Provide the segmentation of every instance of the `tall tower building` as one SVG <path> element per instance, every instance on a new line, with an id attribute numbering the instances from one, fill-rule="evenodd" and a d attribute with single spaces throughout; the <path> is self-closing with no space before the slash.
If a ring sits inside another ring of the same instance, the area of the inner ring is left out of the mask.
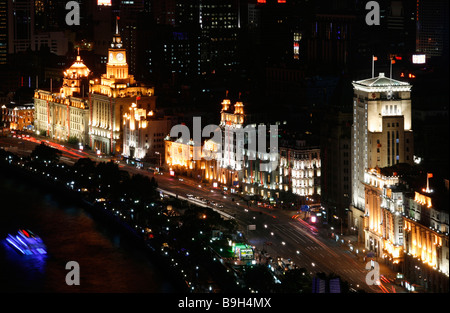
<path id="1" fill-rule="evenodd" d="M 222 153 L 219 166 L 220 170 L 219 177 L 219 182 L 226 185 L 238 185 L 241 177 L 240 178 L 243 166 L 243 160 L 237 155 L 238 151 L 238 147 L 243 147 L 244 145 L 243 138 L 240 138 L 236 133 L 244 128 L 245 118 L 243 103 L 239 101 L 232 105 L 230 99 L 224 99 L 222 102 L 221 119 L 219 126 L 221 129 L 223 136 L 222 142 L 220 144 L 222 148 Z"/>
<path id="2" fill-rule="evenodd" d="M 7 5 L 8 7 L 8 1 L 2 1 L 4 0 L 0 1 L 0 65 L 2 64 L 7 64 L 8 44 L 8 10 Z"/>
<path id="3" fill-rule="evenodd" d="M 123 45 L 121 37 L 118 30 L 118 25 L 116 22 L 116 32 L 113 36 L 113 38 L 109 52 L 108 62 L 106 66 L 106 76 L 103 76 L 104 79 L 112 78 L 115 79 L 125 79 L 129 77 L 128 72 L 128 66 L 126 56 L 126 50 Z"/>
<path id="4" fill-rule="evenodd" d="M 28 0 L 17 0 L 19 1 L 8 0 L 8 53 L 10 54 L 25 51 L 29 48 L 32 48 L 32 41 L 34 33 L 35 19 L 34 1 Z"/>
<path id="5" fill-rule="evenodd" d="M 442 0 L 417 0 L 416 9 L 416 52 L 426 54 L 427 57 L 442 56 L 445 52 L 448 53 L 448 37 L 449 33 L 448 24 L 448 11 L 449 5 L 448 1 Z"/>
<path id="6" fill-rule="evenodd" d="M 362 231 L 362 221 L 365 204 L 364 181 L 364 174 L 367 169 L 388 167 L 398 163 L 413 163 L 413 136 L 411 120 L 411 84 L 386 77 L 383 72 L 377 77 L 353 82 L 354 93 L 353 104 L 353 123 L 351 135 L 352 156 L 351 160 L 352 182 L 351 210 L 353 214 L 350 218 L 350 224 Z"/>
<path id="7" fill-rule="evenodd" d="M 106 73 L 99 78 L 91 80 L 89 89 L 90 115 L 89 121 L 90 127 L 90 144 L 91 148 L 97 149 L 104 153 L 111 154 L 122 152 L 123 142 L 123 115 L 130 110 L 133 104 L 138 103 L 140 107 L 149 111 L 155 109 L 154 87 L 150 86 L 135 80 L 133 75 L 129 75 L 126 50 L 119 32 L 118 22 L 116 20 L 116 30 L 108 51 L 108 61 L 106 65 Z"/>

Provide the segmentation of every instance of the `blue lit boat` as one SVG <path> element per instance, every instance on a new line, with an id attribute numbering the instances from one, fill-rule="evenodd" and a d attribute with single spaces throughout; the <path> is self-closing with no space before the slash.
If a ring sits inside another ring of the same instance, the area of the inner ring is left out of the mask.
<path id="1" fill-rule="evenodd" d="M 28 230 L 21 229 L 15 234 L 8 234 L 6 241 L 15 249 L 22 254 L 27 255 L 40 255 L 47 254 L 46 247 L 41 238 L 34 234 Z"/>

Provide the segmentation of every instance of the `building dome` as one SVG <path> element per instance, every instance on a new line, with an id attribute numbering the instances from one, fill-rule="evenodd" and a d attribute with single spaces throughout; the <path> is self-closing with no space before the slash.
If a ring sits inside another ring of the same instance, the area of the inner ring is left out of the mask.
<path id="1" fill-rule="evenodd" d="M 89 68 L 84 64 L 79 55 L 77 55 L 77 59 L 76 60 L 70 68 L 65 71 L 64 72 L 64 77 L 66 78 L 73 79 L 77 79 L 84 78 L 89 76 L 90 72 Z"/>

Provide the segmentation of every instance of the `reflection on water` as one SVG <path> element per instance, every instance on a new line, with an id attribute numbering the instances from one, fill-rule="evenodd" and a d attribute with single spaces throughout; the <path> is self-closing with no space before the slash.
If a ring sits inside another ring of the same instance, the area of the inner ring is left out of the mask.
<path id="1" fill-rule="evenodd" d="M 3 241 L 0 247 L 0 292 L 8 291 L 17 292 L 127 292 L 172 292 L 174 288 L 165 278 L 163 273 L 155 266 L 144 252 L 136 247 L 132 241 L 104 225 L 96 221 L 84 210 L 61 196 L 53 194 L 44 187 L 37 186 L 14 179 L 0 176 L 0 237 Z M 20 228 L 28 228 L 43 239 L 49 255 L 37 257 L 30 257 L 21 255 L 10 247 L 4 239 L 8 233 L 16 231 Z M 69 261 L 76 261 L 80 266 L 80 285 L 67 286 L 65 278 L 69 271 L 64 268 Z"/>

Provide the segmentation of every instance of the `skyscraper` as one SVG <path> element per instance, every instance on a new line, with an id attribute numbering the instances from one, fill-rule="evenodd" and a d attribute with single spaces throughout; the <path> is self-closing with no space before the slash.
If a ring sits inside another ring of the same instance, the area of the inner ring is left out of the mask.
<path id="1" fill-rule="evenodd" d="M 413 135 L 411 121 L 411 84 L 385 77 L 384 73 L 379 73 L 380 76 L 353 82 L 354 91 L 353 106 L 353 124 L 351 136 L 352 143 L 351 147 L 352 151 L 351 165 L 352 171 L 352 185 L 351 208 L 352 214 L 350 223 L 361 231 L 363 214 L 365 206 L 364 181 L 364 174 L 367 169 L 387 167 L 399 163 L 413 163 Z"/>
<path id="2" fill-rule="evenodd" d="M 416 23 L 416 52 L 425 54 L 429 57 L 438 56 L 442 56 L 446 49 L 448 51 L 448 1 L 444 0 L 417 0 Z"/>
<path id="3" fill-rule="evenodd" d="M 7 60 L 8 48 L 8 29 L 7 24 L 8 18 L 7 20 L 8 14 L 7 7 L 8 1 L 4 0 L 3 0 L 1 1 L 0 2 L 0 65 L 2 64 L 6 64 Z"/>
<path id="4" fill-rule="evenodd" d="M 8 0 L 8 53 L 12 54 L 18 52 L 25 51 L 29 48 L 32 48 L 32 42 L 34 33 L 35 19 L 34 1 L 28 0 Z"/>

